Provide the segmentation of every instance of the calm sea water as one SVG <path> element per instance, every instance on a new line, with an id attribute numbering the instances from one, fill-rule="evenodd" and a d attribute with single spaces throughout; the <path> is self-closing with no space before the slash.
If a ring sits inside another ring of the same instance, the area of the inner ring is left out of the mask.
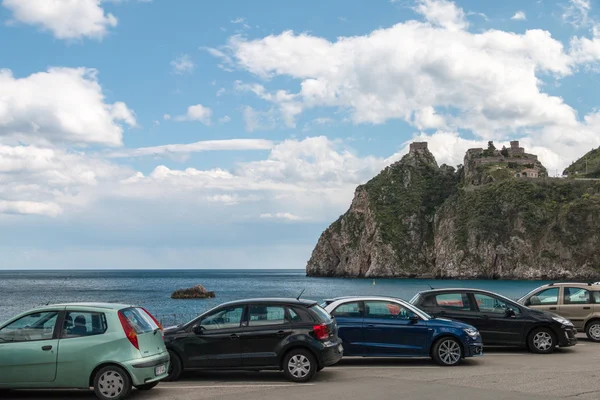
<path id="1" fill-rule="evenodd" d="M 170 318 L 183 322 L 220 303 L 237 299 L 257 297 L 295 297 L 305 288 L 302 297 L 319 301 L 329 297 L 351 295 L 392 295 L 408 300 L 419 291 L 428 289 L 430 284 L 433 288 L 454 287 L 474 287 L 490 290 L 512 298 L 517 298 L 546 281 L 494 281 L 472 280 L 468 281 L 405 279 L 376 279 L 373 286 L 373 279 L 324 278 L 305 277 L 305 270 L 108 270 L 82 271 L 0 271 L 0 322 L 18 313 L 46 303 L 86 301 L 118 302 L 145 306 L 150 311 L 164 318 L 163 322 L 168 323 Z M 210 290 L 215 291 L 216 298 L 201 300 L 171 300 L 170 295 L 176 289 L 190 287 L 200 283 Z"/>

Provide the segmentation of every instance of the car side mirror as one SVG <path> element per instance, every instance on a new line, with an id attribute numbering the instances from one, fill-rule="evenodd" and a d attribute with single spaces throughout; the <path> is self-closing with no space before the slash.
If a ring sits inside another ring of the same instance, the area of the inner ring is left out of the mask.
<path id="1" fill-rule="evenodd" d="M 204 328 L 201 324 L 193 326 L 192 331 L 197 335 L 202 335 L 205 328 Z"/>
<path id="2" fill-rule="evenodd" d="M 505 316 L 509 318 L 515 318 L 516 316 L 515 311 L 509 308 L 507 308 L 505 312 Z"/>
<path id="3" fill-rule="evenodd" d="M 412 323 L 417 323 L 419 320 L 418 316 L 414 314 L 411 314 L 409 317 L 409 321 Z"/>

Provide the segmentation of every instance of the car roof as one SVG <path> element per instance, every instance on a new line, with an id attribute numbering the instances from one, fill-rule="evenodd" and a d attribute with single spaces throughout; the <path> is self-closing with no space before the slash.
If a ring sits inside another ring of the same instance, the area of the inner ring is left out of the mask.
<path id="1" fill-rule="evenodd" d="M 256 303 L 265 304 L 288 305 L 296 305 L 300 306 L 309 307 L 318 304 L 315 300 L 304 299 L 290 298 L 250 298 L 248 299 L 242 299 L 231 301 L 219 305 L 216 307 L 250 304 L 258 304 Z"/>
<path id="2" fill-rule="evenodd" d="M 355 295 L 351 296 L 343 296 L 332 298 L 328 298 L 323 301 L 330 302 L 335 302 L 341 300 L 350 300 L 354 299 L 359 300 L 396 300 L 407 301 L 403 299 L 398 297 L 393 296 L 373 295 L 368 295 L 362 296 L 358 295 Z"/>
<path id="3" fill-rule="evenodd" d="M 595 286 L 600 289 L 600 282 L 550 282 L 552 283 L 545 284 L 539 287 L 565 286 L 583 286 L 587 287 L 591 286 Z"/>
<path id="4" fill-rule="evenodd" d="M 50 304 L 35 308 L 34 310 L 52 309 L 59 308 L 75 308 L 73 307 L 82 308 L 105 309 L 116 310 L 120 310 L 124 308 L 137 307 L 136 305 L 118 303 L 98 302 L 73 302 L 69 303 L 64 303 Z"/>
<path id="5" fill-rule="evenodd" d="M 482 289 L 473 288 L 465 287 L 450 287 L 452 288 L 447 288 L 433 289 L 421 291 L 420 290 L 419 294 L 444 293 L 442 292 L 464 291 L 477 292 L 481 293 L 494 294 L 499 294 L 494 292 Z"/>

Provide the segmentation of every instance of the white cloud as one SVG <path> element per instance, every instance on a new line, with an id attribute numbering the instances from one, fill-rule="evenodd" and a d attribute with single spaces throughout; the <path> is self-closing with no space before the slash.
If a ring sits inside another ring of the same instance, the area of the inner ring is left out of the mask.
<path id="1" fill-rule="evenodd" d="M 154 156 L 167 154 L 182 153 L 186 154 L 198 152 L 211 151 L 222 151 L 227 150 L 231 151 L 240 150 L 267 150 L 273 148 L 273 142 L 261 139 L 228 139 L 224 140 L 214 140 L 202 141 L 186 144 L 172 144 L 132 149 L 125 149 L 109 153 L 107 157 L 114 158 L 139 157 L 148 156 Z"/>
<path id="2" fill-rule="evenodd" d="M 164 114 L 163 117 L 164 120 L 170 120 L 172 118 L 170 114 Z"/>
<path id="3" fill-rule="evenodd" d="M 417 0 L 414 11 L 424 16 L 426 20 L 435 26 L 439 26 L 452 31 L 466 29 L 469 25 L 466 20 L 464 11 L 456 6 L 453 2 L 446 0 Z"/>
<path id="4" fill-rule="evenodd" d="M 216 92 L 216 96 L 219 97 L 225 94 L 226 93 L 226 89 L 225 88 L 221 88 Z"/>
<path id="5" fill-rule="evenodd" d="M 101 6 L 101 0 L 50 0 L 3 0 L 2 5 L 12 11 L 13 15 L 16 20 L 26 24 L 36 26 L 51 32 L 57 39 L 79 39 L 85 37 L 101 39 L 108 34 L 109 30 L 117 25 L 117 18 L 110 13 L 106 14 Z"/>
<path id="6" fill-rule="evenodd" d="M 280 219 L 292 221 L 298 221 L 304 219 L 296 215 L 289 213 L 284 213 L 278 212 L 280 213 L 266 213 L 260 214 L 260 218 L 269 219 Z"/>
<path id="7" fill-rule="evenodd" d="M 510 18 L 513 20 L 526 20 L 526 14 L 522 11 L 518 11 Z"/>
<path id="8" fill-rule="evenodd" d="M 170 62 L 172 67 L 175 73 L 179 74 L 188 73 L 193 71 L 195 66 L 189 55 L 185 54 Z"/>
<path id="9" fill-rule="evenodd" d="M 206 125 L 211 125 L 212 111 L 211 109 L 207 107 L 200 104 L 196 104 L 198 105 L 189 106 L 185 115 L 175 117 L 175 121 L 199 121 Z"/>
<path id="10" fill-rule="evenodd" d="M 592 22 L 589 17 L 589 13 L 591 9 L 591 5 L 589 0 L 570 0 L 570 5 L 566 7 L 562 16 L 563 20 L 564 21 L 571 24 L 576 27 L 582 27 L 586 26 Z"/>
<path id="11" fill-rule="evenodd" d="M 94 143 L 112 146 L 122 145 L 123 123 L 132 126 L 136 125 L 135 114 L 123 103 L 105 104 L 102 89 L 97 79 L 97 70 L 82 68 L 51 68 L 46 72 L 39 72 L 23 78 L 15 78 L 9 70 L 0 70 L 0 136 L 29 143 L 36 142 L 70 142 L 80 144 Z"/>
<path id="12" fill-rule="evenodd" d="M 546 30 L 532 29 L 520 34 L 495 30 L 473 33 L 466 31 L 464 12 L 448 1 L 418 1 L 416 9 L 428 22 L 409 21 L 376 30 L 364 36 L 340 37 L 334 42 L 304 33 L 298 34 L 288 31 L 253 40 L 232 36 L 223 53 L 237 66 L 263 79 L 267 84 L 235 83 L 236 90 L 253 93 L 270 105 L 266 110 L 247 107 L 243 111 L 247 130 L 267 129 L 282 125 L 293 127 L 298 116 L 308 108 L 335 109 L 348 114 L 352 123 L 381 124 L 394 119 L 402 119 L 420 130 L 470 131 L 477 141 L 504 141 L 514 137 L 546 147 L 538 151 L 547 155 L 550 167 L 560 168 L 591 148 L 599 145 L 594 129 L 595 113 L 582 118 L 563 98 L 542 92 L 546 79 L 558 80 L 575 72 L 582 62 L 595 63 L 600 59 L 600 35 L 595 28 L 593 38 L 573 38 L 569 51 Z M 267 88 L 272 78 L 280 76 L 293 78 L 300 84 L 297 92 Z"/>
<path id="13" fill-rule="evenodd" d="M 236 24 L 241 24 L 245 22 L 245 18 L 241 17 L 239 17 L 231 21 L 231 23 Z"/>
<path id="14" fill-rule="evenodd" d="M 220 118 L 219 117 L 219 122 L 222 123 L 227 123 L 231 121 L 231 117 L 230 117 L 227 115 L 224 116 Z"/>

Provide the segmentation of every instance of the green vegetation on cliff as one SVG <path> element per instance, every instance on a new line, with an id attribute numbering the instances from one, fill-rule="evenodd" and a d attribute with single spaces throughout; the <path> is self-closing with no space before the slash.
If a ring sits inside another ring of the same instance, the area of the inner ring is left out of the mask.
<path id="1" fill-rule="evenodd" d="M 585 178 L 600 178 L 600 148 L 592 150 L 576 161 L 563 171 L 563 175 L 575 176 Z"/>

